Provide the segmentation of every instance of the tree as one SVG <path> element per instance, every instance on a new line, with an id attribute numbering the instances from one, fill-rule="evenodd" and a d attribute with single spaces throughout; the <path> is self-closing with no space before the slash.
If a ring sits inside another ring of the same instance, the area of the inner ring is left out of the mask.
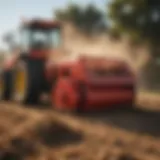
<path id="1" fill-rule="evenodd" d="M 147 41 L 152 45 L 156 46 L 158 41 L 159 41 L 160 29 L 160 1 L 154 0 L 113 0 L 110 5 L 109 8 L 109 16 L 111 19 L 113 23 L 112 29 L 114 29 L 119 32 L 129 34 L 132 40 L 143 40 Z"/>
<path id="2" fill-rule="evenodd" d="M 146 67 L 145 66 L 147 78 L 149 83 L 156 84 L 156 82 L 159 83 L 160 79 L 160 73 L 159 75 L 160 66 L 157 62 L 157 61 L 160 57 L 159 43 L 160 37 L 160 1 L 156 0 L 112 0 L 109 6 L 109 16 L 112 22 L 112 28 L 113 32 L 114 30 L 118 33 L 123 34 L 128 34 L 130 37 L 132 41 L 137 42 L 148 42 L 148 43 L 150 47 L 150 52 L 151 58 Z M 149 78 L 151 78 L 151 81 L 149 81 Z"/>
<path id="3" fill-rule="evenodd" d="M 83 7 L 78 5 L 79 4 L 71 4 L 64 9 L 59 9 L 55 11 L 56 20 L 57 19 L 63 21 L 69 21 L 73 23 L 78 29 L 86 33 L 91 34 L 97 31 L 100 31 L 105 28 L 104 18 L 102 12 L 95 6 L 91 4 L 87 5 L 84 9 Z"/>

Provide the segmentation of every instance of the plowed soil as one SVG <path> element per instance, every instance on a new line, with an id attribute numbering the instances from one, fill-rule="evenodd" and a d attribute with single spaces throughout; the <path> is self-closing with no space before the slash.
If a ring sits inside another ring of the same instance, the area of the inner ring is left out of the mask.
<path id="1" fill-rule="evenodd" d="M 160 113 L 158 112 L 138 110 L 132 110 L 110 111 L 106 114 L 98 113 L 86 114 L 78 115 L 58 112 L 51 109 L 37 109 L 39 106 L 33 106 L 29 108 L 25 106 L 20 106 L 16 104 L 6 103 L 0 103 L 0 160 L 73 160 L 160 160 L 160 128 L 158 124 L 160 123 Z"/>

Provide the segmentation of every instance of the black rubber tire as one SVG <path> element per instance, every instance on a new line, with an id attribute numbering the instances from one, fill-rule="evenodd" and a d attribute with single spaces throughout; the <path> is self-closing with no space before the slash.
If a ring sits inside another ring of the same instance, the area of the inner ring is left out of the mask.
<path id="1" fill-rule="evenodd" d="M 45 79 L 44 70 L 44 61 L 33 60 L 29 60 L 26 62 L 27 78 L 27 85 L 28 83 L 26 90 L 26 97 L 25 95 L 23 103 L 27 105 L 33 104 L 37 104 L 39 103 L 39 99 L 41 94 L 44 89 L 45 83 L 46 83 Z"/>
<path id="2" fill-rule="evenodd" d="M 25 61 L 25 68 L 27 76 L 27 80 L 26 93 L 24 99 L 16 102 L 21 103 L 26 105 L 37 104 L 39 103 L 40 94 L 48 87 L 47 84 L 44 73 L 44 68 L 45 70 L 44 63 L 46 62 L 38 60 L 32 60 L 28 59 L 26 60 Z M 3 71 L 2 76 L 3 82 L 3 86 L 4 88 L 1 95 L 1 100 L 9 101 L 10 100 L 16 100 L 13 98 L 14 96 L 15 91 L 14 93 L 15 69 L 16 71 L 15 67 L 14 69 L 7 71 Z"/>
<path id="3" fill-rule="evenodd" d="M 3 82 L 4 84 L 3 85 L 4 89 L 2 93 L 2 100 L 7 100 L 5 101 L 11 100 L 12 96 L 13 88 L 13 70 L 9 70 L 7 71 L 3 71 L 2 76 Z"/>

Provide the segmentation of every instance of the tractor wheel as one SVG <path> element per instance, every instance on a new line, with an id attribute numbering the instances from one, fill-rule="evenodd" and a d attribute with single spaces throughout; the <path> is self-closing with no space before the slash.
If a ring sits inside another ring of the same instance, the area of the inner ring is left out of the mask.
<path id="1" fill-rule="evenodd" d="M 0 82 L 0 99 L 3 100 L 7 100 L 5 101 L 11 100 L 12 96 L 13 86 L 13 70 L 6 70 L 8 71 L 3 71 L 2 75 L 1 73 Z"/>
<path id="2" fill-rule="evenodd" d="M 54 108 L 60 111 L 67 111 L 76 112 L 77 110 L 77 109 L 78 95 L 76 90 L 73 85 L 71 80 L 66 78 L 62 78 L 58 80 L 55 86 L 54 88 L 53 86 L 52 95 L 52 104 Z"/>
<path id="3" fill-rule="evenodd" d="M 4 80 L 2 74 L 0 76 L 0 100 L 3 100 L 4 88 Z"/>
<path id="4" fill-rule="evenodd" d="M 14 72 L 13 81 L 14 81 L 13 90 L 12 99 L 17 102 L 20 103 L 24 103 L 26 97 L 28 85 L 28 71 L 25 64 L 20 64 L 22 65 L 17 65 Z"/>
<path id="5" fill-rule="evenodd" d="M 16 67 L 16 69 L 14 73 L 14 80 L 13 95 L 13 99 L 17 102 L 25 104 L 25 105 L 38 104 L 40 95 L 41 93 L 42 82 L 43 78 L 42 71 L 41 72 L 42 67 L 38 64 L 40 63 L 32 62 L 26 62 L 28 63 L 24 64 L 21 66 Z"/>

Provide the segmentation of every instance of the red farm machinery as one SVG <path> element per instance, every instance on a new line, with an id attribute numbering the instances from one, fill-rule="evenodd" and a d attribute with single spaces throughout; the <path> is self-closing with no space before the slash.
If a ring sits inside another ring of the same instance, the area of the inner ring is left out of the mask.
<path id="1" fill-rule="evenodd" d="M 10 59 L 5 61 L 3 71 L 1 77 L 1 98 L 4 100 L 8 100 L 29 105 L 39 103 L 42 92 L 48 93 L 53 107 L 54 107 L 60 110 L 77 111 L 97 110 L 111 107 L 116 105 L 117 106 L 126 105 L 133 106 L 135 95 L 135 77 L 129 66 L 124 61 L 106 58 L 93 58 L 81 57 L 71 61 L 71 60 L 62 61 L 49 64 L 50 59 L 48 58 L 52 55 L 60 53 L 58 49 L 62 44 L 62 28 L 60 23 L 51 21 L 41 20 L 31 20 L 31 21 L 23 23 L 20 30 L 21 36 L 21 51 L 15 49 Z"/>

